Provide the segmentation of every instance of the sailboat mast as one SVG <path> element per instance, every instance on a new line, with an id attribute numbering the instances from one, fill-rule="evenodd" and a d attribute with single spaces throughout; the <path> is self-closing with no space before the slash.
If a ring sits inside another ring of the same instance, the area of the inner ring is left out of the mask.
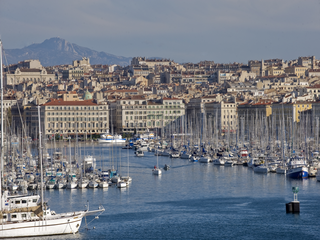
<path id="1" fill-rule="evenodd" d="M 41 137 L 41 123 L 40 119 L 41 121 L 40 112 L 40 106 L 38 106 L 38 117 L 39 129 L 38 133 L 39 131 L 39 156 L 40 166 L 41 186 L 41 201 L 42 211 L 44 210 L 44 206 L 43 201 L 44 197 L 43 192 L 43 169 L 42 158 L 42 154 Z"/>
<path id="2" fill-rule="evenodd" d="M 4 137 L 3 130 L 4 132 L 3 121 L 3 80 L 2 57 L 2 42 L 0 38 L 0 67 L 1 85 L 1 167 L 0 172 L 1 170 L 0 181 L 0 212 L 2 209 L 2 203 L 3 205 L 2 196 L 2 183 L 3 173 L 3 169 L 4 147 Z"/>

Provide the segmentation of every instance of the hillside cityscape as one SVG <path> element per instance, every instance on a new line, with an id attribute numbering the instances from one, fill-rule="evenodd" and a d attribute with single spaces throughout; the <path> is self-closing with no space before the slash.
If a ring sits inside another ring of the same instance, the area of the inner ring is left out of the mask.
<path id="1" fill-rule="evenodd" d="M 274 115 L 285 119 L 293 123 L 299 123 L 301 114 L 317 117 L 319 113 L 320 75 L 320 61 L 313 56 L 306 56 L 286 61 L 281 59 L 249 60 L 247 64 L 239 63 L 217 63 L 213 61 L 203 61 L 196 63 L 177 63 L 173 60 L 141 57 L 133 57 L 128 65 L 123 65 L 127 58 L 104 54 L 104 59 L 94 56 L 90 50 L 69 43 L 59 38 L 54 38 L 25 48 L 35 50 L 30 56 L 36 56 L 43 59 L 46 64 L 51 63 L 50 58 L 55 63 L 62 61 L 57 58 L 65 55 L 68 64 L 58 64 L 44 67 L 40 59 L 32 58 L 7 65 L 4 70 L 5 102 L 6 124 L 11 126 L 17 132 L 24 130 L 29 137 L 36 138 L 38 129 L 37 106 L 41 106 L 43 129 L 46 136 L 57 135 L 74 137 L 76 133 L 82 136 L 89 134 L 98 136 L 109 131 L 127 136 L 148 131 L 156 131 L 161 136 L 161 128 L 171 125 L 171 134 L 180 131 L 187 121 L 193 121 L 197 126 L 212 121 L 211 128 L 218 129 L 221 133 L 238 131 L 241 126 L 241 120 L 267 119 Z M 10 59 L 26 54 L 16 50 L 5 51 Z M 51 48 L 53 43 L 58 46 L 61 52 L 56 52 Z M 44 46 L 51 46 L 49 51 Z M 92 65 L 92 58 L 96 60 Z M 100 59 L 102 64 L 96 63 Z"/>

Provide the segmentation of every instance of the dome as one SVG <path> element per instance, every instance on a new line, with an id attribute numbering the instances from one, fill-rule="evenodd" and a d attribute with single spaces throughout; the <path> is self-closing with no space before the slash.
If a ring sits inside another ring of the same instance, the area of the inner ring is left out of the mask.
<path id="1" fill-rule="evenodd" d="M 84 95 L 84 100 L 89 100 L 93 99 L 92 94 L 87 90 Z"/>

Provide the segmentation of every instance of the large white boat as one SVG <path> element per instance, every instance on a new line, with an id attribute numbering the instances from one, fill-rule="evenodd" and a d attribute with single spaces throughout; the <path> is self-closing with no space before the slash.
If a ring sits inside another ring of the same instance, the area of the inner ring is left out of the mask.
<path id="1" fill-rule="evenodd" d="M 125 143 L 126 141 L 127 140 L 121 137 L 123 136 L 119 135 L 116 134 L 114 135 L 111 134 L 107 131 L 104 135 L 103 133 L 98 140 L 98 142 L 103 143 Z"/>
<path id="2" fill-rule="evenodd" d="M 0 220 L 1 224 L 0 233 L 0 238 L 28 237 L 41 236 L 46 236 L 77 233 L 81 225 L 82 217 L 90 215 L 94 215 L 105 210 L 102 208 L 96 211 L 89 211 L 89 210 L 64 213 L 58 214 L 51 210 L 46 204 L 40 201 L 40 195 L 21 195 L 9 196 L 7 191 L 5 191 L 1 198 L 1 216 Z"/>

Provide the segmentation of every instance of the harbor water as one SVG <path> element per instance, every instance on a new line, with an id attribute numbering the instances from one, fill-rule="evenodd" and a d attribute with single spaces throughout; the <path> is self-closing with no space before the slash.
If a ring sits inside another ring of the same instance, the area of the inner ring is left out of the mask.
<path id="1" fill-rule="evenodd" d="M 97 168 L 109 169 L 112 163 L 121 175 L 132 177 L 132 182 L 127 188 L 121 189 L 111 186 L 105 189 L 100 188 L 92 189 L 75 189 L 45 190 L 45 197 L 53 211 L 60 212 L 83 210 L 88 200 L 90 208 L 97 209 L 101 203 L 106 210 L 96 220 L 87 216 L 87 229 L 84 218 L 79 232 L 75 235 L 68 235 L 38 238 L 33 239 L 271 239 L 320 239 L 319 229 L 320 203 L 320 183 L 314 178 L 299 180 L 290 179 L 283 175 L 274 173 L 262 174 L 255 173 L 249 168 L 241 166 L 226 167 L 205 163 L 193 162 L 178 158 L 158 157 L 159 168 L 163 168 L 166 163 L 171 166 L 170 170 L 166 171 L 162 170 L 162 176 L 156 176 L 152 174 L 152 169 L 157 163 L 157 157 L 152 152 L 146 152 L 144 157 L 135 157 L 133 150 L 122 149 L 121 146 L 115 146 L 94 144 L 94 146 L 81 147 L 82 155 L 93 153 L 97 160 Z M 285 204 L 293 200 L 292 187 L 299 186 L 300 214 L 286 214 Z"/>

